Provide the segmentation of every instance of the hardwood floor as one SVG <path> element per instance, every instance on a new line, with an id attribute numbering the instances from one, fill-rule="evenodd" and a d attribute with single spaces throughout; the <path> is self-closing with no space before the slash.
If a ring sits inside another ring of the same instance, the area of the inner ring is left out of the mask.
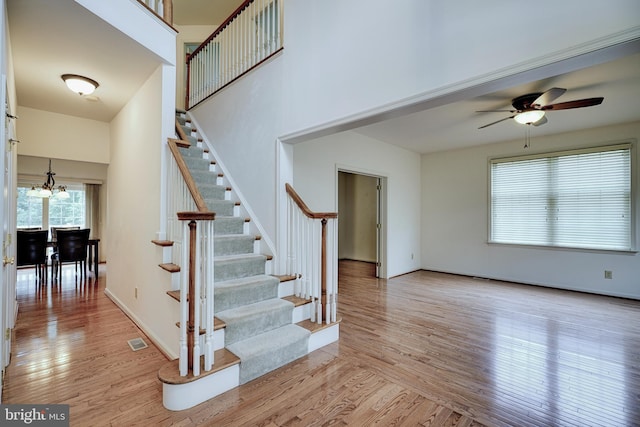
<path id="1" fill-rule="evenodd" d="M 3 403 L 62 403 L 71 404 L 71 426 L 190 425 L 230 426 L 401 425 L 447 426 L 640 426 L 640 302 L 422 271 L 387 280 L 373 278 L 370 264 L 344 261 L 341 265 L 339 311 L 342 318 L 340 340 L 274 372 L 188 410 L 175 413 L 164 409 L 157 371 L 166 360 L 147 338 L 148 348 L 133 353 L 126 344 L 129 339 L 145 336 L 103 293 L 106 270 L 101 272 L 99 283 L 74 283 L 72 274 L 64 278 L 64 287 L 39 287 L 34 284 L 33 270 L 19 271 L 18 296 L 20 306 L 11 362 L 5 378 Z"/>

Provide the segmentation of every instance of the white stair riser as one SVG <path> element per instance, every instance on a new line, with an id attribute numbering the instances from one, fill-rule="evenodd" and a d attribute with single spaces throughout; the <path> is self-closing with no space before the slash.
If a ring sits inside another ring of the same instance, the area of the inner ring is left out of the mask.
<path id="1" fill-rule="evenodd" d="M 225 333 L 224 328 L 214 331 L 213 340 L 214 347 L 214 351 L 224 348 L 225 338 Z M 199 342 L 200 348 L 205 348 L 205 335 L 199 335 Z"/>
<path id="2" fill-rule="evenodd" d="M 219 372 L 185 384 L 177 385 L 163 383 L 163 404 L 166 409 L 177 411 L 188 409 L 239 386 L 240 373 L 238 363 Z M 311 334 L 308 345 L 308 353 L 309 353 L 339 340 L 339 323 L 334 325 Z M 217 338 L 214 335 L 214 343 Z"/>
<path id="3" fill-rule="evenodd" d="M 189 383 L 183 384 L 169 384 L 163 383 L 163 404 L 165 408 L 174 411 L 184 410 L 190 408 L 239 386 L 239 363 L 218 372 Z"/>
<path id="4" fill-rule="evenodd" d="M 311 304 L 309 303 L 310 304 L 305 304 L 294 308 L 292 316 L 292 323 L 298 323 L 304 320 L 306 320 L 310 319 L 311 309 Z"/>
<path id="5" fill-rule="evenodd" d="M 278 297 L 281 298 L 288 296 L 290 296 L 294 294 L 294 285 L 295 281 L 291 280 L 290 281 L 282 282 L 279 287 L 278 290 Z"/>
<path id="6" fill-rule="evenodd" d="M 316 332 L 312 333 L 309 340 L 309 348 L 308 352 L 310 353 L 318 349 L 334 342 L 338 341 L 339 337 L 339 324 L 335 324 L 331 326 Z"/>

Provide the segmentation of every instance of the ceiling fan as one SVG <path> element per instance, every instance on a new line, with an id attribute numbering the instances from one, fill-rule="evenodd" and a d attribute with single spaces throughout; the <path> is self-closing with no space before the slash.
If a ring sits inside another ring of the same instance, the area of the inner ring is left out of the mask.
<path id="1" fill-rule="evenodd" d="M 566 92 L 566 89 L 554 87 L 544 92 L 527 94 L 517 97 L 512 100 L 512 105 L 514 109 L 508 110 L 488 110 L 476 111 L 481 113 L 488 112 L 507 112 L 513 114 L 509 116 L 477 128 L 482 129 L 497 123 L 514 118 L 518 123 L 530 125 L 539 126 L 547 122 L 545 112 L 551 110 L 562 110 L 580 108 L 598 105 L 603 102 L 604 97 L 588 98 L 552 104 L 552 102 Z"/>

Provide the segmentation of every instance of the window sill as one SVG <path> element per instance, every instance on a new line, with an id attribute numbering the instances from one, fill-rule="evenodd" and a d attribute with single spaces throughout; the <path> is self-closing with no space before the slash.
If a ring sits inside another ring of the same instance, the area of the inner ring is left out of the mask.
<path id="1" fill-rule="evenodd" d="M 593 248 L 574 247 L 562 246 L 534 245 L 518 243 L 511 243 L 487 241 L 487 244 L 493 246 L 502 246 L 514 248 L 548 250 L 552 250 L 576 252 L 593 253 L 611 254 L 630 255 L 634 255 L 638 253 L 638 249 L 631 249 L 627 250 L 619 249 Z"/>

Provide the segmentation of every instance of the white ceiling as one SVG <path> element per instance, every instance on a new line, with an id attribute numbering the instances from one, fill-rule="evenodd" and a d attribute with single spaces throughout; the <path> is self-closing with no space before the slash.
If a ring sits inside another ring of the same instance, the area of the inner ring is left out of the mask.
<path id="1" fill-rule="evenodd" d="M 108 122 L 112 119 L 159 65 L 159 58 L 125 36 L 72 0 L 7 0 L 7 7 L 18 103 L 21 106 Z M 96 80 L 100 85 L 91 97 L 82 97 L 68 90 L 60 76 L 66 73 L 82 75 Z"/>
<path id="2" fill-rule="evenodd" d="M 160 61 L 157 57 L 116 31 L 72 0 L 7 0 L 7 6 L 18 99 L 20 106 L 109 122 L 157 67 Z M 451 101 L 443 105 L 420 111 L 415 107 L 411 113 L 359 127 L 356 131 L 375 139 L 423 153 L 524 138 L 524 127 L 510 120 L 479 130 L 478 127 L 506 116 L 501 113 L 476 113 L 477 110 L 510 109 L 511 98 L 531 92 L 542 92 L 552 87 L 561 87 L 569 90 L 555 102 L 601 96 L 605 97 L 602 105 L 574 110 L 552 111 L 548 113 L 548 123 L 531 129 L 531 137 L 594 127 L 640 120 L 640 55 L 637 48 L 633 55 L 566 74 L 549 77 L 511 87 L 502 87 L 498 92 Z M 242 2 L 238 0 L 174 0 L 174 25 L 218 25 Z M 100 85 L 93 98 L 76 96 L 66 88 L 59 76 L 66 73 L 81 74 L 98 81 Z"/>
<path id="3" fill-rule="evenodd" d="M 547 111 L 547 123 L 539 126 L 531 126 L 529 130 L 532 138 L 539 136 L 636 121 L 640 120 L 640 54 L 634 54 L 623 58 L 560 75 L 515 86 L 485 95 L 451 103 L 361 127 L 356 131 L 366 136 L 421 153 L 440 151 L 524 138 L 527 126 L 519 124 L 512 119 L 481 129 L 479 127 L 511 115 L 510 113 L 477 113 L 478 110 L 512 109 L 511 100 L 520 95 L 543 92 L 553 87 L 567 88 L 566 92 L 552 103 L 603 96 L 604 100 L 601 105 L 571 110 Z"/>
<path id="4" fill-rule="evenodd" d="M 243 0 L 173 0 L 174 10 L 174 25 L 219 25 L 225 21 L 243 2 Z"/>

